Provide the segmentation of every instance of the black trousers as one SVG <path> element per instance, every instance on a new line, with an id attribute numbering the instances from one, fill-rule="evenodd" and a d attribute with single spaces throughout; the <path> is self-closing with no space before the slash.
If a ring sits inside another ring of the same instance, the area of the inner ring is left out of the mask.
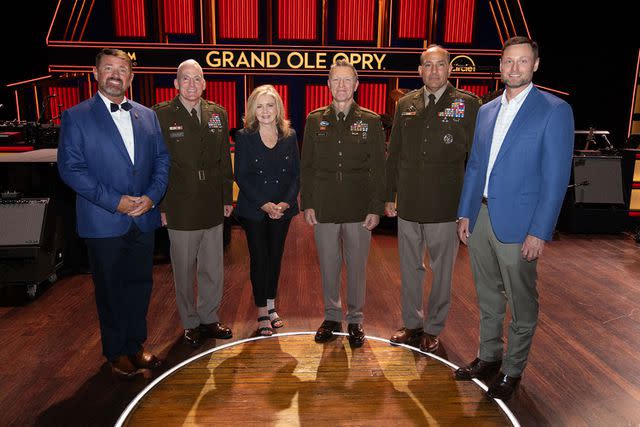
<path id="1" fill-rule="evenodd" d="M 106 358 L 111 361 L 122 355 L 133 355 L 142 348 L 142 343 L 147 339 L 147 329 L 146 318 L 152 287 L 152 279 L 154 236 L 154 231 L 144 233 L 133 223 L 128 232 L 122 236 L 110 238 L 86 238 L 86 242 L 95 290 L 96 302 L 100 325 L 103 353 Z"/>
<path id="2" fill-rule="evenodd" d="M 261 222 L 245 218 L 239 218 L 246 234 L 250 256 L 250 275 L 256 307 L 265 307 L 268 299 L 275 299 L 276 297 L 282 258 L 285 242 L 291 219 L 282 219 L 274 220 L 266 216 Z"/>

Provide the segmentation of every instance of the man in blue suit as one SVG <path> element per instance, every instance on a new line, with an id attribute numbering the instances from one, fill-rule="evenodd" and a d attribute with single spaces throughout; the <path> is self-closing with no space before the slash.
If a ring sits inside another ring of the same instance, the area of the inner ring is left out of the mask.
<path id="1" fill-rule="evenodd" d="M 480 347 L 478 357 L 470 364 L 454 372 L 457 380 L 477 378 L 489 380 L 500 370 L 500 375 L 489 387 L 487 394 L 492 398 L 509 399 L 516 389 L 526 364 L 538 317 L 538 296 L 536 288 L 536 265 L 546 242 L 551 239 L 569 180 L 573 146 L 574 125 L 572 109 L 566 102 L 533 86 L 532 77 L 539 64 L 537 43 L 525 37 L 515 37 L 505 41 L 500 62 L 501 77 L 506 87 L 502 96 L 482 106 L 479 111 L 473 145 L 466 171 L 458 212 L 458 236 L 468 246 L 480 310 Z M 507 302 L 510 308 L 511 318 L 507 348 L 504 359 L 502 332 Z"/>
<path id="2" fill-rule="evenodd" d="M 125 52 L 115 49 L 104 49 L 97 56 L 93 71 L 99 90 L 95 96 L 65 111 L 62 116 L 60 140 L 58 151 L 58 167 L 61 178 L 77 193 L 76 206 L 79 235 L 86 240 L 95 289 L 96 303 L 99 315 L 103 353 L 111 364 L 114 374 L 127 378 L 133 377 L 142 369 L 152 369 L 160 366 L 160 360 L 141 346 L 147 337 L 146 317 L 152 286 L 154 232 L 160 225 L 160 214 L 156 206 L 163 196 L 168 183 L 169 159 L 156 114 L 149 109 L 124 97 L 133 77 L 131 60 Z"/>

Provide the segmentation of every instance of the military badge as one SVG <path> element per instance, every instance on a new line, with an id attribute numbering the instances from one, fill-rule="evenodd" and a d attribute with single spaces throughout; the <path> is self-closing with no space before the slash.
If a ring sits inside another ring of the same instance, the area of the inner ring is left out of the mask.
<path id="1" fill-rule="evenodd" d="M 357 132 L 362 132 L 366 133 L 368 130 L 368 124 L 362 120 L 359 120 L 355 122 L 350 126 L 350 129 L 352 133 Z"/>
<path id="2" fill-rule="evenodd" d="M 454 139 L 452 135 L 450 134 L 445 134 L 443 138 L 443 142 L 446 144 L 450 144 L 452 143 Z"/>
<path id="3" fill-rule="evenodd" d="M 181 131 L 183 130 L 183 126 L 176 123 L 173 124 L 173 125 L 169 127 L 169 130 L 172 131 Z"/>
<path id="4" fill-rule="evenodd" d="M 219 115 L 214 113 L 215 114 L 212 114 L 208 122 L 208 125 L 209 129 L 222 129 L 222 123 L 221 119 Z"/>

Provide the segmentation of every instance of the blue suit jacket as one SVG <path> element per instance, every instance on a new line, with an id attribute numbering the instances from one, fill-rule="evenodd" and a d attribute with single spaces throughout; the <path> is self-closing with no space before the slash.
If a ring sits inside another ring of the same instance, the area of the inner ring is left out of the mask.
<path id="1" fill-rule="evenodd" d="M 146 195 L 157 205 L 167 188 L 169 165 L 169 154 L 165 147 L 157 117 L 153 111 L 131 100 L 132 107 L 130 111 L 134 136 L 134 165 L 130 159 L 122 138 L 110 114 L 98 93 L 93 97 L 63 112 L 58 153 L 58 169 L 61 177 L 77 194 L 76 204 L 78 232 L 81 237 L 93 238 L 116 237 L 125 234 L 133 221 L 144 232 L 149 232 L 160 226 L 160 215 L 157 206 L 136 218 L 116 212 L 122 195 L 140 196 Z"/>
<path id="2" fill-rule="evenodd" d="M 569 181 L 573 149 L 574 125 L 572 109 L 566 102 L 550 94 L 533 87 L 510 126 L 495 162 L 489 179 L 488 210 L 493 230 L 497 238 L 504 243 L 522 243 L 529 234 L 547 241 L 551 238 Z M 501 102 L 500 97 L 480 107 L 476 123 L 473 146 L 466 170 L 457 216 L 470 219 L 470 231 L 473 230 L 481 206 L 493 133 Z"/>
<path id="3" fill-rule="evenodd" d="M 297 198 L 300 186 L 300 165 L 298 144 L 296 133 L 293 129 L 290 135 L 285 138 L 280 138 L 272 153 L 278 160 L 274 162 L 267 161 L 266 153 L 271 150 L 265 147 L 258 132 L 242 129 L 236 133 L 234 164 L 235 176 L 239 189 L 237 204 L 234 213 L 238 216 L 260 221 L 267 215 L 260 207 L 269 202 L 277 203 L 286 202 L 290 207 L 284 212 L 283 219 L 291 218 L 299 212 Z"/>

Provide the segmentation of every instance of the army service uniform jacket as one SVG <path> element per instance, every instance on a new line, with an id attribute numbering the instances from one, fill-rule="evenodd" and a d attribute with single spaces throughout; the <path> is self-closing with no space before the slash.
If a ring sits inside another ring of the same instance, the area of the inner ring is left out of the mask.
<path id="1" fill-rule="evenodd" d="M 232 205 L 232 192 L 233 178 L 230 154 L 228 121 L 226 110 L 216 103 L 201 99 L 201 119 L 199 125 L 176 96 L 173 100 L 158 104 L 153 107 L 159 119 L 167 148 L 171 155 L 171 166 L 167 193 L 160 207 L 162 212 L 166 214 L 168 228 L 178 230 L 195 230 L 211 228 L 222 223 L 224 219 L 223 205 Z"/>
<path id="2" fill-rule="evenodd" d="M 385 138 L 379 115 L 370 110 L 360 107 L 354 101 L 343 122 L 339 122 L 332 105 L 312 111 L 307 118 L 304 135 L 301 166 L 301 204 L 303 209 L 314 209 L 317 221 L 324 223 L 347 223 L 364 221 L 367 214 L 383 214 L 384 208 L 385 175 L 384 162 L 384 142 Z"/>
<path id="3" fill-rule="evenodd" d="M 457 89 L 448 83 L 445 91 L 432 109 L 425 108 L 425 92 L 424 87 L 410 92 L 398 101 L 390 139 L 389 154 L 386 165 L 387 183 L 386 202 L 394 202 L 397 193 L 397 214 L 404 220 L 422 223 L 437 223 L 457 220 L 456 214 L 463 181 L 465 160 L 472 144 L 476 118 L 481 103 L 474 94 Z"/>

